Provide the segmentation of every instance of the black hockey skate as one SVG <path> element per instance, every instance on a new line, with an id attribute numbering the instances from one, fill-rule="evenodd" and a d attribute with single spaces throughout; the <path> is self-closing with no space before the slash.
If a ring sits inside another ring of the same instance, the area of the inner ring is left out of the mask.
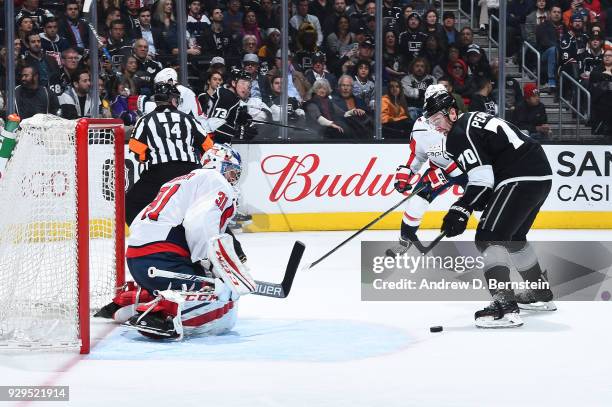
<path id="1" fill-rule="evenodd" d="M 518 327 L 523 325 L 523 322 L 519 315 L 520 310 L 512 292 L 507 292 L 503 291 L 494 295 L 494 300 L 486 307 L 482 310 L 477 311 L 475 314 L 475 325 L 480 328 L 503 328 Z"/>
<path id="2" fill-rule="evenodd" d="M 556 311 L 557 309 L 556 304 L 552 301 L 553 297 L 553 292 L 549 289 L 539 290 L 529 289 L 527 290 L 516 293 L 516 300 L 520 309 L 535 311 Z"/>
<path id="3" fill-rule="evenodd" d="M 159 312 L 153 312 L 147 313 L 145 312 L 131 317 L 128 321 L 124 323 L 124 326 L 138 330 L 138 332 L 147 337 L 154 339 L 176 339 L 180 336 L 176 331 L 172 316 L 165 316 Z"/>

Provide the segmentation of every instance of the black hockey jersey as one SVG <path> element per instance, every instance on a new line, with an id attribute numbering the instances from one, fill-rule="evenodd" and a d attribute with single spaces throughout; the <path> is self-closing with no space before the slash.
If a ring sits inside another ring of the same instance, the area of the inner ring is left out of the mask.
<path id="1" fill-rule="evenodd" d="M 238 115 L 238 110 L 241 104 L 239 97 L 232 91 L 220 86 L 212 96 L 205 92 L 198 96 L 198 100 L 207 117 L 209 126 L 214 132 L 215 136 L 214 138 L 215 142 L 222 143 L 230 142 L 233 137 L 238 135 L 240 128 L 236 123 Z"/>
<path id="2" fill-rule="evenodd" d="M 420 31 L 413 32 L 408 30 L 401 33 L 399 37 L 399 52 L 403 55 L 405 60 L 404 63 L 409 64 L 414 58 L 418 56 L 425 43 L 427 39 L 427 35 Z"/>
<path id="3" fill-rule="evenodd" d="M 541 145 L 523 133 L 514 125 L 494 116 L 481 112 L 464 113 L 459 117 L 446 137 L 445 146 L 446 151 L 463 171 L 468 174 L 470 184 L 474 181 L 470 173 L 475 168 L 488 166 L 492 169 L 494 180 L 483 179 L 478 180 L 480 184 L 496 188 L 511 181 L 543 180 L 552 178 L 551 167 Z M 480 171 L 475 171 L 473 175 Z"/>
<path id="4" fill-rule="evenodd" d="M 579 55 L 586 51 L 586 48 L 588 44 L 588 36 L 584 33 L 575 34 L 572 32 L 566 32 L 561 38 L 561 40 L 559 44 L 560 52 L 561 65 L 568 63 L 578 63 Z"/>

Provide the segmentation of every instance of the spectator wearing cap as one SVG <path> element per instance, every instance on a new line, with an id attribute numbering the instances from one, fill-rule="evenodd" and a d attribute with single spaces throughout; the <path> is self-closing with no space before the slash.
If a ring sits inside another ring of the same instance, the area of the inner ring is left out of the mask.
<path id="1" fill-rule="evenodd" d="M 468 104 L 469 98 L 471 92 L 470 85 L 469 81 L 467 80 L 468 72 L 467 64 L 460 58 L 457 58 L 451 61 L 450 60 L 447 68 L 447 72 L 451 78 L 453 87 L 455 91 L 463 97 Z"/>
<path id="2" fill-rule="evenodd" d="M 339 18 L 343 16 L 347 18 L 349 25 L 346 29 L 347 33 L 350 31 L 350 19 L 348 19 L 348 15 L 346 13 L 347 6 L 346 5 L 346 0 L 333 0 L 333 8 L 332 12 L 326 14 L 325 18 L 323 19 L 322 26 L 323 33 L 326 38 L 331 34 L 337 31 L 337 22 Z"/>
<path id="3" fill-rule="evenodd" d="M 471 44 L 467 50 L 467 55 L 468 75 L 471 75 L 475 77 L 485 77 L 490 78 L 492 77 L 491 70 L 490 66 L 484 53 L 481 47 L 476 44 Z"/>
<path id="4" fill-rule="evenodd" d="M 278 29 L 281 25 L 277 11 L 274 6 L 272 0 L 261 0 L 259 9 L 257 11 L 257 16 L 259 27 L 264 30 L 266 30 L 274 27 Z"/>
<path id="5" fill-rule="evenodd" d="M 297 10 L 297 14 L 292 17 L 289 22 L 293 29 L 300 31 L 305 23 L 311 24 L 314 29 L 316 34 L 316 38 L 315 42 L 318 48 L 320 47 L 323 41 L 323 32 L 319 20 L 315 15 L 308 14 L 309 0 L 298 0 Z"/>
<path id="6" fill-rule="evenodd" d="M 592 97 L 591 104 L 592 120 L 592 132 L 595 134 L 603 134 L 612 137 L 612 48 L 608 47 L 604 50 L 603 63 L 601 66 L 594 68 L 590 75 L 590 90 Z"/>
<path id="7" fill-rule="evenodd" d="M 65 14 L 64 19 L 60 22 L 59 29 L 60 35 L 67 39 L 70 43 L 70 47 L 75 49 L 80 53 L 82 53 L 84 49 L 88 47 L 89 41 L 89 28 L 86 23 L 80 19 L 80 8 L 77 0 L 67 0 L 65 4 Z"/>
<path id="8" fill-rule="evenodd" d="M 584 6 L 583 0 L 572 0 L 570 4 L 570 8 L 566 10 L 563 14 L 563 22 L 568 29 L 572 30 L 572 23 L 574 15 L 576 15 L 580 17 L 584 24 L 590 21 L 590 15 L 589 11 Z"/>
<path id="9" fill-rule="evenodd" d="M 444 31 L 445 36 L 446 34 L 447 44 L 449 45 L 457 43 L 460 35 L 458 31 L 456 30 L 455 25 L 456 20 L 454 12 L 450 11 L 446 11 L 443 13 L 442 24 Z"/>
<path id="10" fill-rule="evenodd" d="M 323 79 L 327 80 L 329 84 L 333 91 L 337 88 L 337 80 L 335 76 L 331 73 L 327 71 L 326 66 L 326 56 L 322 52 L 318 52 L 313 55 L 312 64 L 312 68 L 306 71 L 304 76 L 308 82 L 312 85 L 315 81 L 319 79 Z"/>
<path id="11" fill-rule="evenodd" d="M 251 76 L 251 97 L 260 98 L 258 99 L 266 100 L 269 93 L 269 84 L 265 76 L 260 74 L 259 71 L 260 62 L 258 56 L 255 54 L 250 53 L 243 56 L 242 65 L 243 69 Z"/>
<path id="12" fill-rule="evenodd" d="M 472 96 L 469 108 L 469 112 L 484 112 L 494 116 L 498 116 L 498 107 L 496 102 L 491 96 L 492 90 L 492 86 L 490 78 L 485 76 L 481 76 L 474 79 L 475 92 Z"/>
<path id="13" fill-rule="evenodd" d="M 516 109 L 515 114 L 514 124 L 522 130 L 526 130 L 530 136 L 536 139 L 543 139 L 548 138 L 551 134 L 551 129 L 548 123 L 545 107 L 540 100 L 537 84 L 533 83 L 526 83 L 523 88 L 524 97 L 524 101 L 519 104 Z"/>
<path id="14" fill-rule="evenodd" d="M 219 56 L 216 56 L 211 59 L 210 64 L 209 72 L 219 72 L 224 78 L 226 74 L 226 64 L 224 58 Z"/>
<path id="15" fill-rule="evenodd" d="M 202 3 L 200 0 L 190 0 L 188 3 L 189 5 L 187 17 L 187 30 L 192 38 L 197 38 L 201 36 L 204 30 L 208 26 L 210 26 L 211 22 L 207 15 L 203 12 Z"/>
<path id="16" fill-rule="evenodd" d="M 603 50 L 604 38 L 600 35 L 592 35 L 589 40 L 588 46 L 585 52 L 579 55 L 578 61 L 581 83 L 588 88 L 588 82 L 590 74 L 594 68 L 602 66 L 604 53 Z"/>
<path id="17" fill-rule="evenodd" d="M 404 64 L 406 65 L 410 64 L 412 60 L 418 56 L 427 38 L 426 34 L 421 31 L 421 18 L 419 14 L 412 11 L 406 19 L 406 24 L 407 26 L 406 31 L 402 32 L 399 37 L 399 49 L 404 58 Z"/>
<path id="18" fill-rule="evenodd" d="M 549 12 L 549 19 L 536 26 L 536 47 L 542 56 L 542 61 L 547 67 L 546 71 L 547 87 L 542 90 L 548 93 L 556 94 L 556 90 L 557 82 L 556 78 L 557 72 L 557 64 L 560 41 L 561 38 L 565 36 L 566 30 L 561 20 L 562 13 L 560 5 L 553 5 Z"/>
<path id="19" fill-rule="evenodd" d="M 274 66 L 274 61 L 277 52 L 280 48 L 281 36 L 280 30 L 276 28 L 269 28 L 266 34 L 266 38 L 264 44 L 259 48 L 258 55 L 262 64 L 265 64 L 267 68 L 266 70 Z"/>
<path id="20" fill-rule="evenodd" d="M 570 30 L 565 33 L 561 39 L 559 47 L 560 49 L 560 68 L 561 72 L 565 72 L 573 78 L 579 78 L 579 67 L 578 62 L 580 54 L 585 52 L 588 45 L 588 38 L 584 31 L 584 23 L 581 14 L 575 13 L 572 17 L 572 25 Z M 573 93 L 573 87 L 569 81 L 564 81 L 564 88 L 562 91 L 564 96 L 571 96 Z"/>
<path id="21" fill-rule="evenodd" d="M 423 109 L 425 91 L 427 87 L 437 83 L 436 79 L 430 74 L 431 68 L 428 61 L 422 57 L 416 57 L 411 63 L 409 67 L 409 74 L 402 79 L 401 81 L 403 92 L 407 99 L 408 111 L 410 118 L 414 121 L 422 115 Z"/>
<path id="22" fill-rule="evenodd" d="M 370 38 L 366 38 L 363 42 L 359 43 L 357 50 L 348 53 L 338 61 L 342 64 L 340 69 L 342 74 L 354 74 L 355 68 L 358 61 L 368 61 L 372 66 L 374 63 L 373 59 L 374 55 L 374 41 Z"/>
<path id="23" fill-rule="evenodd" d="M 42 49 L 48 54 L 54 55 L 59 61 L 59 54 L 70 47 L 70 45 L 67 39 L 58 34 L 58 20 L 54 17 L 44 19 L 43 27 L 44 31 L 40 34 Z"/>
<path id="24" fill-rule="evenodd" d="M 280 48 L 277 52 L 273 68 L 266 73 L 269 78 L 275 75 L 281 75 L 288 78 L 288 96 L 296 98 L 300 102 L 307 100 L 310 94 L 311 85 L 305 77 L 305 75 L 294 66 L 294 56 L 290 51 L 288 54 L 288 71 L 286 75 L 283 75 L 281 70 L 282 66 L 282 51 Z"/>
<path id="25" fill-rule="evenodd" d="M 341 15 L 335 22 L 335 26 L 333 32 L 326 37 L 326 44 L 329 55 L 336 59 L 342 56 L 353 49 L 357 50 L 358 44 L 353 33 L 349 31 L 350 23 L 349 18 L 345 15 Z M 365 28 L 363 31 L 365 34 Z"/>
<path id="26" fill-rule="evenodd" d="M 31 18 L 35 28 L 38 30 L 42 29 L 43 23 L 46 18 L 54 17 L 53 13 L 46 9 L 40 8 L 38 0 L 24 0 L 21 7 L 18 11 L 16 15 L 16 21 L 20 21 L 23 17 L 27 17 Z"/>
<path id="27" fill-rule="evenodd" d="M 263 45 L 263 36 L 261 31 L 258 25 L 256 14 L 254 10 L 245 10 L 243 17 L 242 26 L 240 32 L 241 36 L 251 35 L 255 37 L 257 41 L 257 49 Z"/>

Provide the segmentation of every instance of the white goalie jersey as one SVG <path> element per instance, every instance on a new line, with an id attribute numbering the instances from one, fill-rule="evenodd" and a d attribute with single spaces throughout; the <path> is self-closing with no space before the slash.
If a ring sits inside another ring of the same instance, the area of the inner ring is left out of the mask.
<path id="1" fill-rule="evenodd" d="M 130 227 L 127 256 L 146 250 L 154 245 L 172 245 L 173 249 L 191 257 L 193 263 L 208 257 L 208 247 L 210 239 L 224 232 L 228 223 L 235 214 L 237 197 L 235 190 L 216 169 L 198 169 L 170 181 L 163 185 L 154 201 L 140 212 Z"/>
<path id="2" fill-rule="evenodd" d="M 430 164 L 441 169 L 447 174 L 451 176 L 457 176 L 461 174 L 461 170 L 457 168 L 456 163 L 445 153 L 444 146 L 444 135 L 433 128 L 428 124 L 425 118 L 421 116 L 416 120 L 411 133 L 410 152 L 410 156 L 406 164 L 413 173 L 417 173 L 428 159 Z"/>

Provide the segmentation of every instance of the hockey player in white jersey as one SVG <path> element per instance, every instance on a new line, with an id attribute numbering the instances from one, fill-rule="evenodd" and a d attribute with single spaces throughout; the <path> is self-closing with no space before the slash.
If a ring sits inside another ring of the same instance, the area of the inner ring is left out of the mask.
<path id="1" fill-rule="evenodd" d="M 467 178 L 452 160 L 444 153 L 443 144 L 443 135 L 430 126 L 425 118 L 421 116 L 416 120 L 411 133 L 411 138 L 409 147 L 410 151 L 409 157 L 405 165 L 398 166 L 395 178 L 395 189 L 401 193 L 405 193 L 414 188 L 415 192 L 425 187 L 406 203 L 401 225 L 400 246 L 391 249 L 386 253 L 391 256 L 406 251 L 412 241 L 417 240 L 416 232 L 429 205 L 434 199 L 453 185 L 465 186 Z M 415 185 L 412 184 L 413 178 L 421 169 L 429 160 L 429 167 Z M 425 98 L 439 89 L 444 89 L 444 85 L 431 85 L 426 89 Z"/>
<path id="2" fill-rule="evenodd" d="M 198 333 L 217 334 L 231 329 L 235 323 L 237 301 L 240 296 L 255 291 L 256 285 L 247 268 L 240 260 L 234 250 L 231 237 L 224 232 L 236 209 L 235 185 L 240 177 L 240 156 L 228 145 L 216 144 L 204 154 L 203 167 L 169 181 L 161 187 L 158 195 L 149 206 L 142 210 L 131 225 L 126 257 L 129 270 L 138 286 L 130 285 L 106 307 L 114 319 L 136 329 L 145 336 L 156 338 L 182 338 L 185 329 L 195 329 Z M 204 284 L 201 277 L 208 278 Z"/>
<path id="3" fill-rule="evenodd" d="M 209 134 L 212 132 L 209 127 L 204 113 L 195 93 L 189 88 L 179 84 L 176 70 L 169 68 L 164 68 L 154 76 L 154 83 L 169 83 L 175 85 L 180 93 L 179 103 L 177 107 L 179 111 L 182 111 L 183 113 L 193 115 Z M 149 113 L 155 109 L 156 103 L 147 96 L 139 96 L 138 103 L 139 110 L 145 114 Z"/>

